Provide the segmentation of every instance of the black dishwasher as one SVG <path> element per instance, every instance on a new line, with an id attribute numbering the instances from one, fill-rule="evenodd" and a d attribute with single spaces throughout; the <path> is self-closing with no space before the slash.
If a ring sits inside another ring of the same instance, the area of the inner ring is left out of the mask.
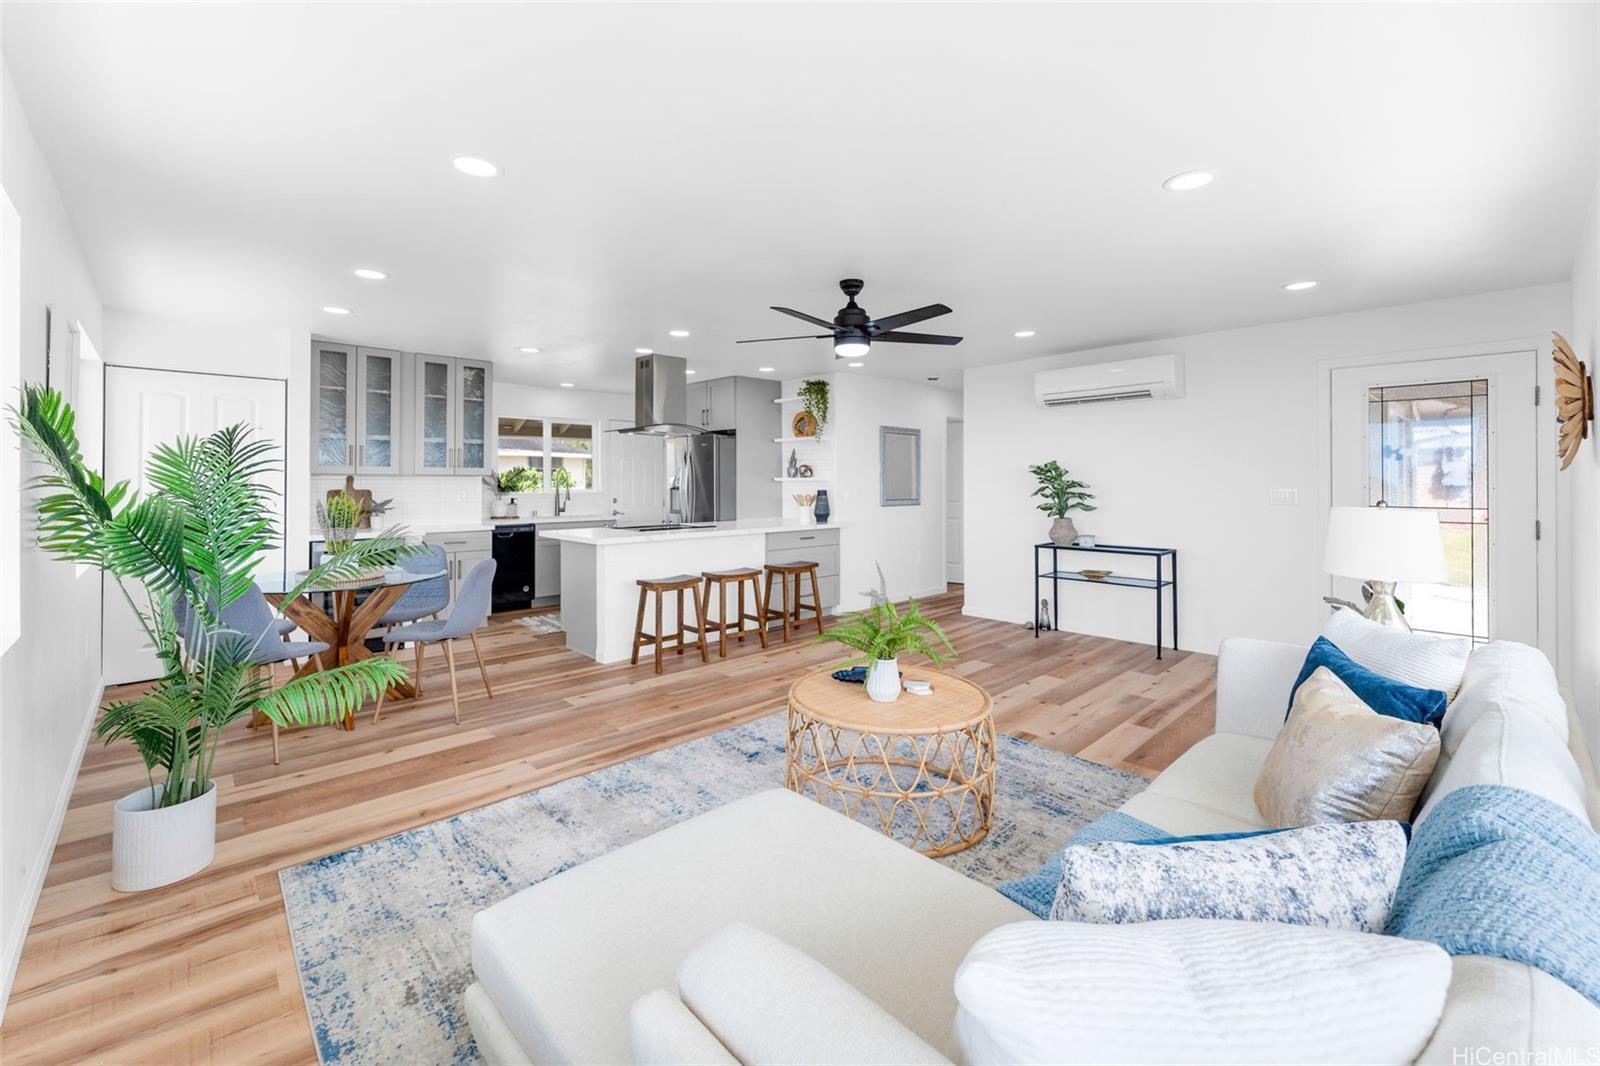
<path id="1" fill-rule="evenodd" d="M 528 609 L 534 596 L 536 524 L 531 524 L 496 526 L 492 534 L 492 555 L 497 564 L 492 589 L 492 607 L 495 612 Z"/>

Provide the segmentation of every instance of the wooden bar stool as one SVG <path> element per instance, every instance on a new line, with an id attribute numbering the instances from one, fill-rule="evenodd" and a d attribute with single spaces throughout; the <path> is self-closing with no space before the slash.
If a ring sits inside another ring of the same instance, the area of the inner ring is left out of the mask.
<path id="1" fill-rule="evenodd" d="M 702 597 L 704 611 L 708 616 L 712 600 L 712 589 L 716 586 L 719 611 L 716 621 L 706 621 L 707 629 L 719 632 L 719 657 L 725 658 L 730 629 L 728 614 L 728 583 L 732 583 L 736 590 L 736 617 L 732 634 L 742 643 L 747 634 L 745 621 L 755 622 L 754 630 L 764 649 L 768 646 L 765 622 L 765 601 L 760 584 L 761 570 L 753 568 L 739 568 L 730 570 L 702 572 L 704 586 Z M 755 601 L 755 613 L 746 613 L 745 586 L 747 580 L 751 587 L 751 593 Z"/>
<path id="2" fill-rule="evenodd" d="M 803 624 L 802 612 L 809 611 L 814 616 L 818 634 L 824 632 L 818 578 L 818 563 L 810 561 L 797 561 L 790 563 L 765 565 L 766 585 L 763 615 L 765 619 L 781 618 L 783 626 L 783 640 L 788 643 L 792 629 Z M 782 580 L 783 604 L 781 610 L 772 608 L 772 591 L 774 576 Z M 811 603 L 802 602 L 802 579 L 809 575 L 811 590 Z"/>
<path id="3" fill-rule="evenodd" d="M 640 591 L 631 663 L 637 666 L 640 648 L 649 645 L 654 647 L 654 661 L 655 673 L 662 673 L 663 648 L 671 641 L 680 656 L 683 652 L 686 631 L 695 633 L 703 662 L 709 662 L 705 634 L 704 607 L 700 595 L 700 579 L 692 575 L 679 575 L 661 579 L 641 579 L 637 581 Z M 663 597 L 670 592 L 677 592 L 677 629 L 672 633 L 663 633 Z M 643 629 L 648 594 L 656 593 L 654 632 L 646 634 Z M 689 592 L 695 608 L 696 624 L 691 626 L 685 623 L 685 592 Z"/>

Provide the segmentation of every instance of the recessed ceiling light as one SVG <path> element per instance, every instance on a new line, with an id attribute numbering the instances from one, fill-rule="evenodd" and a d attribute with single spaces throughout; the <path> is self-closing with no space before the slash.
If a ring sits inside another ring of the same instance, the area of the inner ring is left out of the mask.
<path id="1" fill-rule="evenodd" d="M 573 388 L 575 387 L 573 383 L 565 382 L 560 383 L 560 387 L 565 388 Z"/>
<path id="2" fill-rule="evenodd" d="M 337 315 L 347 315 L 351 313 L 350 309 L 338 306 L 325 306 L 320 309 L 325 313 Z"/>
<path id="3" fill-rule="evenodd" d="M 1178 173 L 1163 181 L 1163 188 L 1169 191 L 1192 191 L 1203 187 L 1209 184 L 1214 180 L 1215 176 L 1212 172 L 1199 170 Z"/>
<path id="4" fill-rule="evenodd" d="M 1293 292 L 1307 290 L 1316 287 L 1318 282 L 1311 280 L 1302 280 L 1289 283 L 1284 286 L 1285 290 Z"/>
<path id="5" fill-rule="evenodd" d="M 770 373 L 774 372 L 775 368 L 771 367 L 760 367 L 757 372 L 764 373 Z"/>
<path id="6" fill-rule="evenodd" d="M 669 335 L 676 338 L 685 338 L 690 336 L 690 331 L 679 329 L 669 330 Z"/>
<path id="7" fill-rule="evenodd" d="M 542 350 L 537 347 L 527 346 L 523 346 L 516 349 L 523 354 L 539 354 Z"/>
<path id="8" fill-rule="evenodd" d="M 352 271 L 358 277 L 367 280 L 371 280 L 378 281 L 387 279 L 389 275 L 383 271 L 371 268 L 357 268 Z"/>
<path id="9" fill-rule="evenodd" d="M 697 372 L 693 369 L 686 369 L 685 373 L 688 375 L 693 375 Z"/>
<path id="10" fill-rule="evenodd" d="M 494 164 L 482 158 L 471 156 L 461 156 L 453 159 L 453 164 L 457 170 L 470 176 L 481 177 L 492 177 L 499 175 L 499 168 Z"/>
<path id="11" fill-rule="evenodd" d="M 1017 338 L 1030 338 L 1036 335 L 1036 331 L 1032 330 L 1020 330 L 1014 332 L 1013 336 Z"/>
<path id="12" fill-rule="evenodd" d="M 852 368 L 859 368 L 865 365 L 863 364 L 865 363 L 857 361 L 858 362 L 851 362 L 846 365 Z"/>
<path id="13" fill-rule="evenodd" d="M 639 355 L 649 355 L 654 354 L 654 349 L 641 347 L 634 349 L 635 353 Z"/>

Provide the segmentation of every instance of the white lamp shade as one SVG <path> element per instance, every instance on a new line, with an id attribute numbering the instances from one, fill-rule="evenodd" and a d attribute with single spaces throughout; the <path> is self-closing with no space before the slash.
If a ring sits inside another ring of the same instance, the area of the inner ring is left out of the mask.
<path id="1" fill-rule="evenodd" d="M 1441 534 L 1436 512 L 1428 510 L 1380 507 L 1334 507 L 1330 509 L 1325 548 L 1324 570 L 1331 574 L 1369 580 L 1391 582 L 1442 583 L 1447 579 Z"/>

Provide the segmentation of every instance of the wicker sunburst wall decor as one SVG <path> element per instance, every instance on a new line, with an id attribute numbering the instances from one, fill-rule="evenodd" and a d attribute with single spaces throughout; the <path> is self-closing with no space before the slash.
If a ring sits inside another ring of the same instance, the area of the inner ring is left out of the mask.
<path id="1" fill-rule="evenodd" d="M 1577 358 L 1568 341 L 1560 333 L 1553 333 L 1554 342 L 1553 355 L 1555 379 L 1555 404 L 1559 429 L 1557 453 L 1561 461 L 1561 469 L 1567 468 L 1577 456 L 1582 442 L 1588 435 L 1588 424 L 1594 417 L 1594 386 L 1585 364 Z"/>

